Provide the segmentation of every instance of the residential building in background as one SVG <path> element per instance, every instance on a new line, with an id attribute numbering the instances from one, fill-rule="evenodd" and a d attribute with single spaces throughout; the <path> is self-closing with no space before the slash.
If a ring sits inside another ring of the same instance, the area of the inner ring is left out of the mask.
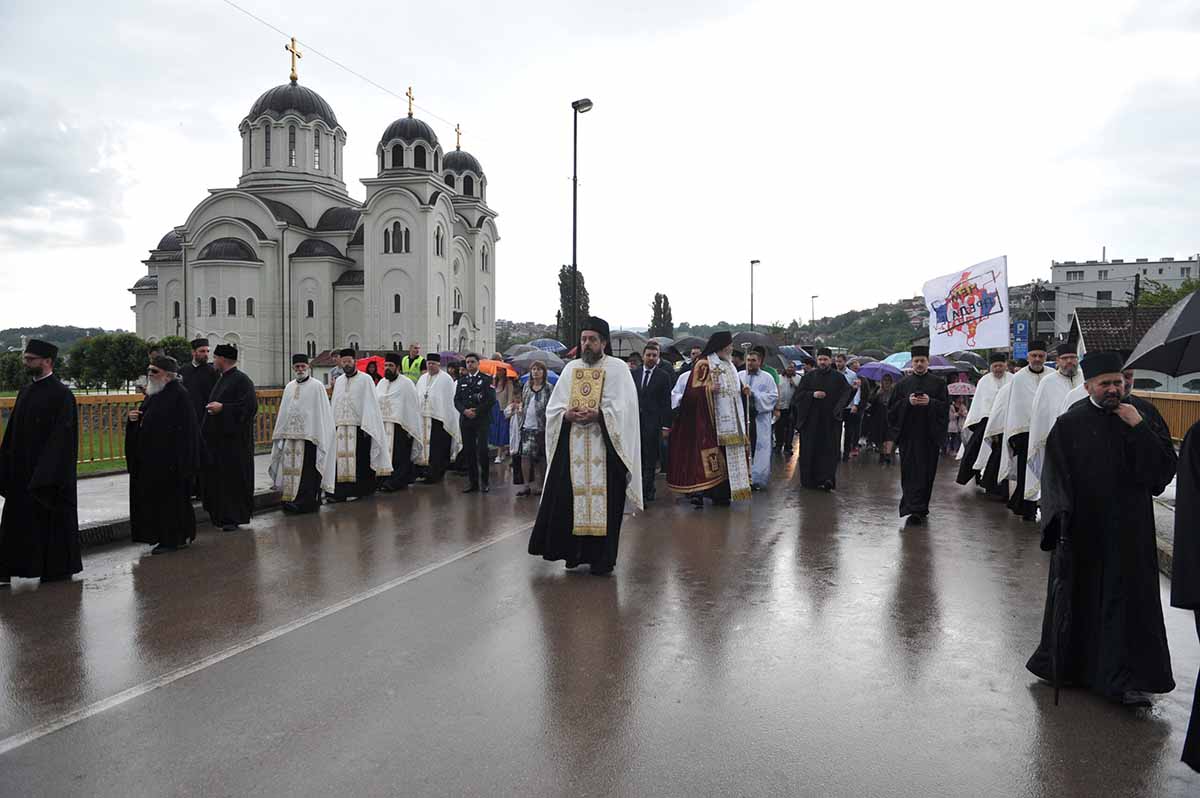
<path id="1" fill-rule="evenodd" d="M 1054 334 L 1058 337 L 1066 336 L 1071 329 L 1076 308 L 1101 308 L 1126 306 L 1133 297 L 1135 276 L 1140 276 L 1143 281 L 1152 280 L 1173 288 L 1179 288 L 1185 280 L 1200 277 L 1200 262 L 1195 255 L 1184 259 L 1168 257 L 1154 260 L 1148 258 L 1052 262 L 1051 286 L 1054 304 Z"/>

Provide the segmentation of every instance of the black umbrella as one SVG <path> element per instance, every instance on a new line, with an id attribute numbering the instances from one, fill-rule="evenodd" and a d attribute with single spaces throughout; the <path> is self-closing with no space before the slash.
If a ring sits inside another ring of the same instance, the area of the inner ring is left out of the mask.
<path id="1" fill-rule="evenodd" d="M 521 374 L 527 373 L 534 362 L 541 361 L 549 370 L 559 374 L 565 366 L 564 361 L 552 352 L 538 350 L 517 355 L 509 363 Z"/>
<path id="2" fill-rule="evenodd" d="M 865 356 L 870 357 L 876 360 L 883 360 L 887 354 L 880 350 L 870 349 L 864 349 L 859 353 L 860 357 Z"/>
<path id="3" fill-rule="evenodd" d="M 766 350 L 768 355 L 779 354 L 779 346 L 772 337 L 766 334 L 754 331 L 744 331 L 738 333 L 733 336 L 733 343 L 736 349 L 747 349 L 757 346 L 761 346 Z"/>
<path id="4" fill-rule="evenodd" d="M 1200 292 L 1193 292 L 1170 308 L 1148 331 L 1138 344 L 1126 365 L 1129 368 L 1157 371 L 1172 376 L 1200 372 Z"/>
<path id="5" fill-rule="evenodd" d="M 957 351 L 951 352 L 946 357 L 952 361 L 965 361 L 981 369 L 988 369 L 988 361 L 976 352 L 968 351 Z"/>
<path id="6" fill-rule="evenodd" d="M 1059 538 L 1051 563 L 1051 594 L 1053 605 L 1050 639 L 1050 655 L 1053 686 L 1055 690 L 1055 706 L 1059 704 L 1059 693 L 1066 668 L 1071 636 L 1073 583 L 1074 577 L 1073 554 L 1070 539 L 1067 535 L 1068 519 L 1064 517 L 1059 521 Z"/>
<path id="7" fill-rule="evenodd" d="M 675 340 L 674 346 L 677 351 L 685 355 L 689 354 L 692 347 L 698 347 L 703 349 L 708 340 L 694 336 L 685 336 Z"/>

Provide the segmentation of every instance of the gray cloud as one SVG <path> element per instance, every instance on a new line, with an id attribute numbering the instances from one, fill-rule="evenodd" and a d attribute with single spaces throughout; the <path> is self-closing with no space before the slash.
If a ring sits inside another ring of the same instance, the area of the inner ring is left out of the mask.
<path id="1" fill-rule="evenodd" d="M 1200 30 L 1200 9 L 1193 0 L 1146 0 L 1132 9 L 1122 22 L 1121 29 L 1133 33 L 1156 32 L 1179 32 Z"/>
<path id="2" fill-rule="evenodd" d="M 116 243 L 122 239 L 121 227 L 114 221 L 122 215 L 122 197 L 127 182 L 112 164 L 115 137 L 107 127 L 78 123 L 54 103 L 11 81 L 0 81 L 0 150 L 6 154 L 0 165 L 0 250 L 29 246 L 72 246 Z"/>

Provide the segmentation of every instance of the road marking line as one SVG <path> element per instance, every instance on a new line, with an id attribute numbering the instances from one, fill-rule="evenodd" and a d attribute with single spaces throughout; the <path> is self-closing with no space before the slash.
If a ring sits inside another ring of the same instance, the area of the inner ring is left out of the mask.
<path id="1" fill-rule="evenodd" d="M 527 530 L 531 526 L 527 523 L 519 527 L 482 541 L 449 557 L 420 568 L 268 631 L 89 705 L 40 724 L 0 741 L 1 755 L 111 709 L 266 643 L 393 589 L 481 551 Z"/>

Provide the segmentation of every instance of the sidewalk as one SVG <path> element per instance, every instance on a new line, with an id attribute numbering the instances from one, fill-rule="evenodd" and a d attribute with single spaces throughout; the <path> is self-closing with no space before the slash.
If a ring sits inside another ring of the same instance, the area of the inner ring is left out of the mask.
<path id="1" fill-rule="evenodd" d="M 81 541 L 84 546 L 93 546 L 129 539 L 129 478 L 126 473 L 79 479 L 77 485 L 78 513 Z M 273 490 L 268 473 L 270 454 L 255 455 L 255 512 L 276 506 L 279 502 L 279 494 Z M 208 523 L 208 518 L 196 502 L 197 522 L 202 525 Z M 0 509 L 5 500 L 0 496 Z"/>

